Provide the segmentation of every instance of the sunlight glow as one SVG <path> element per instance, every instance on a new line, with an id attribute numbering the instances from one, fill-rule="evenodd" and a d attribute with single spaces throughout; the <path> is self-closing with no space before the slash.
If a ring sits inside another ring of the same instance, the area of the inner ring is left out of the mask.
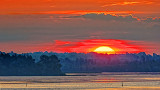
<path id="1" fill-rule="evenodd" d="M 97 48 L 93 51 L 97 53 L 108 54 L 114 54 L 115 52 L 116 51 L 111 48 L 107 46 L 101 46 Z"/>

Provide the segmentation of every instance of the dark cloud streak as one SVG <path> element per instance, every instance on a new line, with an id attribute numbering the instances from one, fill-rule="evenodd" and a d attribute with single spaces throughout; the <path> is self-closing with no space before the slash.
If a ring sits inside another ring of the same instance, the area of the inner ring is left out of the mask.
<path id="1" fill-rule="evenodd" d="M 66 17 L 64 18 L 82 18 L 96 20 L 112 21 L 129 22 L 139 21 L 144 22 L 160 22 L 160 18 L 159 18 L 155 17 L 157 18 L 152 18 L 140 19 L 136 17 L 134 17 L 131 15 L 124 15 L 126 16 L 119 15 L 115 15 L 100 13 L 102 14 L 91 13 L 90 14 L 86 14 L 78 16 L 74 16 Z"/>

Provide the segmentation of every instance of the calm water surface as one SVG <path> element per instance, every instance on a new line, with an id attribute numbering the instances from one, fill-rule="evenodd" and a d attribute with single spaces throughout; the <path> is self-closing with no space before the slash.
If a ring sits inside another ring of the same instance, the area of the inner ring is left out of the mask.
<path id="1" fill-rule="evenodd" d="M 16 89 L 23 90 L 65 90 L 138 90 L 160 90 L 160 73 L 117 73 L 113 72 L 113 73 L 72 73 L 68 73 L 66 74 L 70 76 L 43 76 L 12 76 L 14 77 L 8 76 L 1 76 L 0 79 L 0 88 L 3 90 L 18 90 Z"/>

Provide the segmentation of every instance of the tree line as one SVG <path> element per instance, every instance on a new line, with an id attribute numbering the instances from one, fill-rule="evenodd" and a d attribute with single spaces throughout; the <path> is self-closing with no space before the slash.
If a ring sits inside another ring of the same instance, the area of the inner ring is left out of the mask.
<path id="1" fill-rule="evenodd" d="M 35 59 L 31 58 L 33 57 L 29 55 L 20 55 L 16 54 L 12 55 L 5 53 L 0 52 L 0 76 L 52 76 L 65 75 L 61 70 L 62 65 L 60 64 L 60 60 L 58 59 L 56 55 L 46 56 L 47 55 L 42 55 L 40 56 L 40 60 L 39 62 L 35 62 Z"/>

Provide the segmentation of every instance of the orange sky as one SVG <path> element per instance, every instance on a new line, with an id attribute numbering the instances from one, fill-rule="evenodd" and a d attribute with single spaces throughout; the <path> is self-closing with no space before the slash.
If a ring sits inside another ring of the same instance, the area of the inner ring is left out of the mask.
<path id="1" fill-rule="evenodd" d="M 160 0 L 1 0 L 0 3 L 0 12 L 1 14 L 12 13 L 17 13 L 24 12 L 22 13 L 39 12 L 58 11 L 133 11 L 137 12 L 152 13 L 159 13 L 160 11 Z"/>
<path id="2" fill-rule="evenodd" d="M 138 44 L 138 40 L 143 41 L 142 45 L 137 45 L 144 49 L 141 50 L 131 46 L 132 48 L 123 49 L 120 53 L 129 52 L 136 52 L 145 51 L 149 53 L 156 52 L 160 53 L 159 48 L 160 43 L 159 40 L 160 36 L 159 35 L 160 21 L 159 23 L 160 11 L 160 0 L 0 0 L 0 50 L 5 51 L 11 51 L 11 50 L 19 52 L 43 51 L 48 50 L 48 51 L 52 50 L 55 44 L 47 44 L 52 43 L 57 40 L 62 40 L 62 42 L 66 40 L 70 40 L 70 47 L 64 48 L 59 47 L 54 51 L 59 51 L 66 52 L 61 49 L 67 48 L 66 51 L 71 49 L 70 53 L 71 52 L 78 49 L 80 53 L 83 47 L 88 47 L 86 44 L 82 47 L 76 44 L 81 43 L 80 39 L 87 44 L 86 40 L 104 39 L 106 44 L 108 39 L 119 40 L 123 40 L 119 43 L 121 43 L 125 40 L 134 41 Z M 146 45 L 146 42 L 154 42 L 150 48 L 150 43 Z M 114 14 L 119 14 L 123 16 L 126 15 L 126 17 L 122 17 Z M 100 13 L 106 13 L 104 14 L 98 15 Z M 77 39 L 77 43 L 73 41 Z M 85 15 L 78 15 L 83 13 Z M 73 42 L 75 44 L 72 48 Z M 149 17 L 153 18 L 145 19 Z M 106 15 L 107 14 L 113 14 L 111 15 Z M 92 13 L 96 13 L 95 15 Z M 144 46 L 146 50 L 143 48 Z M 74 17 L 78 16 L 80 17 Z"/>

